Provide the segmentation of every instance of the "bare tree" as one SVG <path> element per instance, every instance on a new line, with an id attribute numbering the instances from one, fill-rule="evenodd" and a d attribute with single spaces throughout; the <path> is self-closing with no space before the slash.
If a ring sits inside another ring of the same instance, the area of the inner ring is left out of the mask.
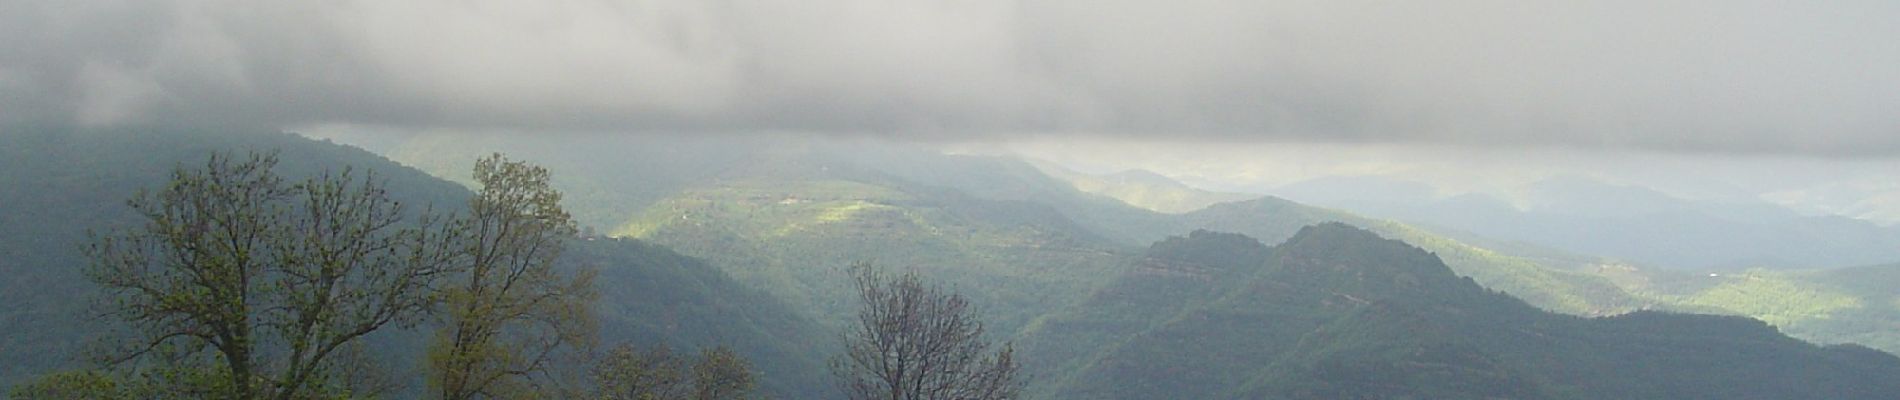
<path id="1" fill-rule="evenodd" d="M 590 306 L 594 296 L 589 270 L 567 275 L 554 267 L 566 241 L 576 236 L 576 224 L 560 204 L 561 194 L 550 187 L 549 172 L 544 168 L 506 159 L 497 153 L 478 161 L 473 176 L 481 186 L 469 206 L 466 272 L 441 292 L 444 312 L 436 340 L 431 346 L 428 359 L 430 389 L 443 399 L 547 397 L 553 388 L 544 387 L 551 362 L 559 351 L 592 338 L 593 322 Z"/>
<path id="2" fill-rule="evenodd" d="M 278 160 L 273 152 L 240 159 L 218 152 L 200 169 L 177 168 L 166 188 L 140 194 L 127 203 L 147 220 L 143 227 L 96 238 L 88 250 L 88 277 L 103 287 L 110 298 L 104 311 L 129 324 L 135 344 L 110 361 L 123 362 L 150 356 L 170 357 L 164 363 L 204 359 L 192 356 L 207 348 L 215 355 L 213 396 L 236 399 L 312 397 L 319 388 L 347 387 L 332 373 L 357 369 L 343 353 L 356 340 L 387 325 L 412 323 L 427 310 L 429 287 L 451 267 L 458 229 L 427 214 L 411 216 L 383 190 L 383 182 L 370 175 L 358 181 L 349 170 L 290 184 L 272 171 Z"/>
<path id="3" fill-rule="evenodd" d="M 832 361 L 832 368 L 848 398 L 855 400 L 997 400 L 1018 398 L 1023 385 L 1009 343 L 994 353 L 989 352 L 990 344 L 982 338 L 984 329 L 966 298 L 933 285 L 926 285 L 914 270 L 891 278 L 869 263 L 857 263 L 851 268 L 863 307 L 858 315 L 858 323 L 844 336 L 846 353 Z"/>

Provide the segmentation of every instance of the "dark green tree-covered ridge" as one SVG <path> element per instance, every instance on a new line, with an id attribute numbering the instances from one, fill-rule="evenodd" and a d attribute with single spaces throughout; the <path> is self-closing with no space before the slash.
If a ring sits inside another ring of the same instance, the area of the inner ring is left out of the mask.
<path id="1" fill-rule="evenodd" d="M 1364 218 L 1342 211 L 1320 209 L 1274 198 L 1215 204 L 1172 219 L 1120 220 L 1127 236 L 1146 243 L 1161 239 L 1163 235 L 1197 229 L 1244 233 L 1268 242 L 1284 240 L 1299 226 L 1324 221 L 1347 222 L 1437 253 L 1458 274 L 1470 277 L 1487 288 L 1503 291 L 1544 309 L 1569 314 L 1600 316 L 1649 309 L 1696 313 L 1746 316 L 1762 320 L 1795 337 L 1823 344 L 1856 343 L 1891 352 L 1900 352 L 1900 263 L 1839 269 L 1711 271 L 1693 272 L 1633 264 L 1617 260 L 1571 254 L 1519 243 L 1499 241 L 1441 228 L 1423 228 L 1387 220 Z M 1132 202 L 1112 189 L 1093 192 Z M 1219 196 L 1204 191 L 1195 196 Z"/>
<path id="2" fill-rule="evenodd" d="M 602 298 L 597 305 L 602 344 L 608 347 L 621 343 L 649 346 L 663 344 L 683 351 L 727 345 L 758 369 L 761 394 L 784 398 L 817 398 L 830 394 L 829 376 L 824 369 L 824 361 L 838 346 L 835 334 L 813 322 L 804 312 L 791 307 L 767 293 L 744 286 L 702 260 L 685 256 L 659 245 L 631 239 L 596 238 L 571 243 L 568 251 L 577 253 L 571 262 L 587 264 L 600 269 L 595 284 Z"/>
<path id="3" fill-rule="evenodd" d="M 81 275 L 86 232 L 134 226 L 139 220 L 124 203 L 138 190 L 163 184 L 174 165 L 200 163 L 214 151 L 279 151 L 281 162 L 277 171 L 292 179 L 349 166 L 388 178 L 391 196 L 413 208 L 429 203 L 439 211 L 454 211 L 466 205 L 467 189 L 356 148 L 286 134 L 229 132 L 215 133 L 129 129 L 108 131 L 14 128 L 0 139 L 0 277 L 0 353 L 0 388 L 46 372 L 85 366 L 86 351 L 110 325 L 89 317 L 88 301 L 95 290 Z M 646 345 L 662 343 L 685 350 L 718 345 L 729 345 L 759 368 L 762 393 L 784 397 L 812 397 L 829 393 L 822 362 L 836 346 L 836 339 L 798 311 L 766 293 L 738 284 L 715 267 L 649 242 L 597 238 L 572 241 L 562 264 L 598 268 L 600 339 L 607 346 L 625 342 Z M 371 338 L 390 371 L 413 378 L 426 333 L 393 331 L 373 334 Z"/>
<path id="4" fill-rule="evenodd" d="M 1890 398 L 1900 394 L 1900 358 L 1859 346 L 1817 346 L 1785 336 L 1760 321 L 1737 317 L 1641 312 L 1611 317 L 1587 318 L 1546 312 L 1458 276 L 1433 254 L 1359 228 L 1334 223 L 1305 227 L 1281 245 L 1269 247 L 1243 235 L 1199 231 L 1159 242 L 1127 272 L 1100 288 L 1086 301 L 1038 321 L 1020 347 L 1026 360 L 1043 363 L 1038 370 L 1052 371 L 1034 391 L 1059 398 L 1705 398 L 1709 399 Z"/>

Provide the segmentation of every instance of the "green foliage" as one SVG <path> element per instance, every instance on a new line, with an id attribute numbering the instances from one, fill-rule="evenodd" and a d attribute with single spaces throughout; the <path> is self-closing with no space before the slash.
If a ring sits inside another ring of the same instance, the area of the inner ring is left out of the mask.
<path id="1" fill-rule="evenodd" d="M 1747 316 L 1765 321 L 1796 337 L 1820 343 L 1858 343 L 1891 352 L 1900 351 L 1900 306 L 1894 305 L 1900 294 L 1900 265 L 1881 265 L 1833 270 L 1787 271 L 1756 270 L 1695 274 L 1642 270 L 1625 273 L 1636 276 L 1623 285 L 1671 308 L 1697 312 Z"/>
<path id="2" fill-rule="evenodd" d="M 74 370 L 47 373 L 14 386 L 7 392 L 11 399 L 22 400 L 40 399 L 49 400 L 85 399 L 90 400 L 196 399 L 232 399 L 231 375 L 227 369 L 219 365 L 197 366 L 161 364 L 114 370 L 96 369 Z M 305 400 L 376 398 L 380 392 L 332 385 L 325 381 L 299 393 L 294 399 Z"/>
<path id="3" fill-rule="evenodd" d="M 750 362 L 728 348 L 717 347 L 708 349 L 702 349 L 700 353 L 700 361 L 696 362 L 691 370 L 694 380 L 694 398 L 707 400 L 728 399 L 743 399 L 751 397 L 756 385 Z"/>
<path id="4" fill-rule="evenodd" d="M 1349 312 L 1322 328 L 1308 333 L 1261 376 L 1233 392 L 1232 397 L 1259 397 L 1272 394 L 1290 398 L 1330 399 L 1345 398 L 1417 399 L 1461 398 L 1501 398 L 1524 399 L 1553 397 L 1538 382 L 1522 371 L 1509 368 L 1469 338 L 1451 332 L 1437 321 L 1419 317 L 1420 311 L 1398 302 L 1381 302 Z"/>
<path id="5" fill-rule="evenodd" d="M 834 349 L 837 341 L 802 313 L 761 291 L 740 284 L 704 262 L 649 243 L 625 239 L 582 240 L 571 244 L 572 262 L 602 266 L 596 282 L 602 299 L 597 304 L 602 337 L 637 343 L 667 343 L 696 348 L 726 348 L 743 355 L 761 372 L 755 377 L 761 393 L 780 398 L 827 398 L 829 386 L 822 362 Z"/>
<path id="6" fill-rule="evenodd" d="M 734 400 L 752 398 L 755 394 L 756 377 L 749 362 L 726 347 L 705 348 L 699 351 L 697 357 L 690 358 L 673 353 L 670 348 L 662 344 L 642 350 L 629 345 L 616 346 L 594 362 L 589 371 L 592 387 L 586 391 L 586 398 L 608 400 Z"/>
<path id="7" fill-rule="evenodd" d="M 337 375 L 326 371 L 357 368 L 338 354 L 343 349 L 384 326 L 414 321 L 428 308 L 435 280 L 451 271 L 458 234 L 454 226 L 440 225 L 432 215 L 406 215 L 371 174 L 358 182 L 350 171 L 291 184 L 275 173 L 275 154 L 254 154 L 241 160 L 215 152 L 202 168 L 178 168 L 163 188 L 134 197 L 128 204 L 146 220 L 143 227 L 118 231 L 96 239 L 86 252 L 92 262 L 85 274 L 110 297 L 104 311 L 130 327 L 129 346 L 110 356 L 115 363 L 146 358 L 156 350 L 173 349 L 183 356 L 161 361 L 168 364 L 197 359 L 192 353 L 209 350 L 229 379 L 217 397 L 292 399 L 325 385 L 348 385 L 324 380 Z M 403 224 L 406 217 L 420 221 L 414 226 Z"/>
<path id="8" fill-rule="evenodd" d="M 178 166 L 202 166 L 210 152 L 276 151 L 280 161 L 273 170 L 288 182 L 304 181 L 351 164 L 375 170 L 400 190 L 388 193 L 395 201 L 411 204 L 458 202 L 466 192 L 416 171 L 406 169 L 368 152 L 282 134 L 221 134 L 131 129 L 98 131 L 40 130 L 14 130 L 0 133 L 0 205 L 0 257 L 0 303 L 0 341 L 0 386 L 36 373 L 89 366 L 86 346 L 95 342 L 115 345 L 120 342 L 103 338 L 101 333 L 120 329 L 107 321 L 91 319 L 88 300 L 100 292 L 82 273 L 87 259 L 84 253 L 90 233 L 138 228 L 145 220 L 124 202 L 143 188 L 159 190 L 171 179 L 170 173 Z"/>
<path id="9" fill-rule="evenodd" d="M 697 356 L 676 355 L 668 345 L 655 345 L 643 351 L 632 345 L 619 345 L 594 361 L 588 373 L 593 387 L 584 396 L 606 400 L 709 400 L 739 400 L 752 397 L 756 388 L 756 376 L 752 370 L 752 364 L 726 347 L 711 347 L 701 350 Z"/>
<path id="10" fill-rule="evenodd" d="M 496 153 L 477 162 L 473 175 L 480 188 L 470 200 L 467 222 L 469 241 L 461 250 L 467 255 L 465 273 L 440 291 L 442 313 L 435 341 L 430 344 L 427 359 L 429 388 L 443 399 L 456 400 L 492 397 L 525 398 L 540 396 L 549 389 L 539 384 L 563 352 L 592 339 L 596 326 L 590 303 L 596 298 L 592 270 L 560 271 L 554 266 L 567 244 L 579 231 L 561 204 L 561 194 L 549 187 L 549 173 L 545 168 L 509 160 Z"/>
<path id="11" fill-rule="evenodd" d="M 1712 288 L 1698 292 L 1682 300 L 1684 304 L 1714 307 L 1758 319 L 1777 326 L 1787 326 L 1804 319 L 1813 318 L 1827 319 L 1839 310 L 1863 307 L 1858 298 L 1770 276 L 1752 273 L 1726 278 L 1724 283 Z"/>
<path id="12" fill-rule="evenodd" d="M 141 187 L 161 187 L 175 164 L 202 165 L 209 152 L 278 149 L 277 172 L 293 183 L 351 166 L 386 177 L 389 196 L 416 211 L 431 203 L 442 213 L 460 212 L 470 191 L 358 149 L 283 134 L 263 133 L 203 133 L 164 131 L 8 132 L 0 147 L 0 203 L 8 210 L 31 210 L 35 212 L 0 212 L 0 272 L 7 276 L 0 285 L 0 345 L 0 388 L 51 371 L 93 367 L 84 348 L 91 343 L 118 345 L 101 334 L 117 329 L 111 321 L 90 319 L 86 299 L 98 291 L 81 276 L 87 232 L 137 227 L 141 220 L 123 202 Z M 805 314 L 760 291 L 740 285 L 710 265 L 645 242 L 602 239 L 572 242 L 558 263 L 561 271 L 600 270 L 596 280 L 604 290 L 596 311 L 604 337 L 641 343 L 677 343 L 699 347 L 727 345 L 757 365 L 760 393 L 779 398 L 827 398 L 822 361 L 835 345 Z M 369 388 L 326 385 L 305 393 L 382 393 L 395 398 L 420 397 L 421 371 L 414 369 L 430 337 L 425 327 L 414 329 L 384 329 L 341 351 L 354 367 L 322 371 L 324 381 L 357 381 L 377 374 L 389 379 Z M 170 370 L 167 380 L 211 374 Z M 213 387 L 206 380 L 190 387 Z M 204 398 L 204 394 L 170 398 Z"/>
<path id="13" fill-rule="evenodd" d="M 946 285 L 975 288 L 971 299 L 986 305 L 992 322 L 1002 331 L 1011 331 L 1056 305 L 1079 296 L 1097 283 L 1105 270 L 1118 264 L 1113 246 L 1090 237 L 1081 229 L 1037 221 L 1062 219 L 1051 210 L 1026 204 L 989 201 L 895 183 L 875 183 L 855 180 L 765 181 L 748 180 L 692 189 L 655 204 L 619 232 L 671 247 L 686 254 L 707 259 L 744 283 L 766 290 L 832 326 L 843 326 L 851 313 L 849 279 L 841 268 L 863 257 L 906 266 L 928 273 L 942 272 Z"/>
<path id="14" fill-rule="evenodd" d="M 588 397 L 593 398 L 619 400 L 643 400 L 686 399 L 692 391 L 692 377 L 687 371 L 686 360 L 673 354 L 670 348 L 662 345 L 642 351 L 631 346 L 623 345 L 614 348 L 594 364 L 590 372 L 594 387 Z"/>
<path id="15" fill-rule="evenodd" d="M 52 373 L 31 381 L 16 385 L 8 392 L 10 397 L 17 400 L 55 400 L 78 399 L 114 400 L 139 398 L 117 378 L 99 370 L 81 370 L 66 372 Z"/>

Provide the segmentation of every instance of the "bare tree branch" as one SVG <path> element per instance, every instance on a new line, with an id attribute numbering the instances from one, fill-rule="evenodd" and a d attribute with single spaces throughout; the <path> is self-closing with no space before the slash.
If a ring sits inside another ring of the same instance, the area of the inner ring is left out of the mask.
<path id="1" fill-rule="evenodd" d="M 914 270 L 892 278 L 868 263 L 858 263 L 851 268 L 863 307 L 858 315 L 858 324 L 844 336 L 846 352 L 831 362 L 841 388 L 852 400 L 997 400 L 1018 398 L 1022 385 L 1011 347 L 1007 344 L 993 355 L 987 355 L 990 344 L 982 338 L 984 328 L 965 298 L 932 285 L 925 285 Z"/>

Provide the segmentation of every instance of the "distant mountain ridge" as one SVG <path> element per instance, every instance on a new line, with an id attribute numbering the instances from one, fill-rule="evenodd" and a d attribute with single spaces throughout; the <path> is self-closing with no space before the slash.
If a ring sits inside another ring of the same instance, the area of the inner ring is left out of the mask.
<path id="1" fill-rule="evenodd" d="M 568 262 L 601 268 L 603 333 L 609 341 L 666 342 L 678 347 L 730 344 L 760 365 L 767 393 L 796 398 L 826 397 L 822 363 L 837 343 L 830 333 L 852 305 L 840 290 L 838 264 L 866 258 L 897 268 L 916 268 L 975 299 L 1002 339 L 1014 339 L 1038 376 L 1033 391 L 1089 398 L 1274 398 L 1429 397 L 1582 398 L 1581 393 L 1610 393 L 1619 398 L 1703 398 L 1724 388 L 1754 390 L 1732 398 L 1788 398 L 1790 381 L 1839 382 L 1840 398 L 1892 391 L 1863 377 L 1888 375 L 1892 356 L 1854 346 L 1822 348 L 1790 339 L 1751 319 L 1647 313 L 1592 319 L 1547 314 L 1498 290 L 1540 306 L 1580 314 L 1658 307 L 1756 314 L 1808 335 L 1890 346 L 1889 280 L 1899 268 L 1703 277 L 1648 272 L 1606 273 L 1593 259 L 1519 249 L 1503 252 L 1399 224 L 1269 197 L 1217 204 L 1181 215 L 1146 211 L 1075 188 L 1018 159 L 946 155 L 907 147 L 791 145 L 731 141 L 619 151 L 604 145 L 595 154 L 653 156 L 610 164 L 654 169 L 623 171 L 577 160 L 551 166 L 576 209 L 607 230 L 646 238 L 577 240 Z M 0 382 L 69 364 L 73 338 L 88 335 L 81 304 L 58 300 L 86 290 L 70 264 L 85 228 L 126 222 L 112 213 L 132 188 L 153 184 L 172 165 L 227 146 L 283 149 L 289 174 L 350 165 L 386 173 L 405 201 L 456 205 L 466 189 L 357 149 L 280 134 L 94 133 L 64 132 L 1 142 L 0 204 L 38 211 L 0 213 L 0 268 L 6 272 L 0 327 L 34 326 L 0 331 Z M 446 176 L 462 173 L 455 156 L 513 149 L 471 139 L 467 148 L 443 143 L 433 168 Z M 1663 367 L 1694 387 L 1672 392 L 1624 358 Z M 1793 366 L 1795 372 L 1729 371 L 1709 368 L 1712 364 Z M 397 335 L 380 341 L 398 354 L 416 338 Z M 1740 347 L 1767 358 L 1732 358 Z M 1666 350 L 1623 351 L 1632 343 Z"/>
<path id="2" fill-rule="evenodd" d="M 1180 215 L 1144 210 L 1112 197 L 1083 191 L 1025 160 L 1004 156 L 949 155 L 921 146 L 887 143 L 801 141 L 767 136 L 756 140 L 591 137 L 565 147 L 504 137 L 457 135 L 444 139 L 423 136 L 399 153 L 423 158 L 404 161 L 456 173 L 465 167 L 442 162 L 497 149 L 548 164 L 579 214 L 606 217 L 587 220 L 601 231 L 666 226 L 683 229 L 690 218 L 715 217 L 730 231 L 653 235 L 695 256 L 721 259 L 715 263 L 748 284 L 765 287 L 796 303 L 809 303 L 836 293 L 836 283 L 813 287 L 817 281 L 837 278 L 831 266 L 866 256 L 880 262 L 938 268 L 966 264 L 993 271 L 976 276 L 1011 276 L 1029 273 L 1014 264 L 1050 264 L 1088 276 L 1059 278 L 1046 271 L 1032 274 L 1055 286 L 1036 297 L 1000 296 L 1012 325 L 1066 302 L 1137 250 L 1165 237 L 1199 229 L 1244 233 L 1271 243 L 1287 239 L 1302 226 L 1331 221 L 1345 222 L 1426 248 L 1442 257 L 1457 273 L 1546 309 L 1580 315 L 1607 315 L 1650 309 L 1747 315 L 1771 320 L 1800 337 L 1831 343 L 1853 341 L 1900 351 L 1900 335 L 1879 321 L 1900 320 L 1900 308 L 1886 307 L 1898 293 L 1872 291 L 1842 292 L 1829 283 L 1791 283 L 1826 299 L 1849 295 L 1860 308 L 1842 311 L 1842 303 L 1814 303 L 1811 296 L 1785 297 L 1779 283 L 1766 293 L 1752 286 L 1729 288 L 1701 285 L 1707 278 L 1436 227 L 1422 227 L 1269 197 L 1216 204 Z M 892 222 L 892 226 L 965 232 L 958 236 L 939 236 L 926 229 L 910 231 L 921 235 L 872 235 L 867 242 L 845 224 L 812 225 L 822 214 L 841 221 L 859 217 Z M 1083 246 L 1034 248 L 1033 230 L 1078 239 Z M 792 226 L 825 228 L 820 236 L 782 242 L 770 233 Z M 927 216 L 925 224 L 896 224 L 908 215 Z M 815 303 L 836 311 L 843 303 L 832 300 Z M 992 214 L 986 223 L 962 219 Z M 1021 217 L 1020 224 L 994 224 Z"/>
<path id="3" fill-rule="evenodd" d="M 1543 308 L 1577 315 L 1612 315 L 1647 309 L 1759 315 L 1782 300 L 1775 297 L 1727 297 L 1762 300 L 1767 307 L 1746 308 L 1717 296 L 1701 301 L 1643 280 L 1667 281 L 1662 273 L 1602 259 L 1469 236 L 1447 236 L 1423 228 L 1270 197 L 1218 204 L 1181 215 L 1139 209 L 1112 197 L 1081 191 L 1022 160 L 1009 157 L 952 155 L 900 144 L 777 142 L 770 138 L 723 148 L 724 139 L 704 142 L 629 138 L 588 143 L 587 154 L 619 153 L 621 158 L 598 160 L 575 158 L 560 149 L 518 152 L 507 138 L 471 138 L 448 143 L 427 140 L 436 155 L 503 149 L 532 160 L 547 160 L 558 176 L 570 170 L 564 190 L 595 199 L 638 199 L 626 202 L 575 200 L 595 209 L 591 214 L 627 216 L 599 220 L 604 231 L 649 239 L 710 260 L 743 283 L 766 290 L 834 326 L 847 318 L 850 304 L 838 267 L 863 258 L 898 268 L 914 267 L 972 296 L 993 319 L 992 332 L 1027 340 L 1044 316 L 1089 299 L 1092 292 L 1129 271 L 1152 271 L 1132 262 L 1149 243 L 1196 229 L 1237 232 L 1274 242 L 1290 239 L 1303 227 L 1331 221 L 1348 223 L 1428 249 L 1455 272 L 1486 288 L 1505 292 Z M 1816 314 L 1781 321 L 1807 338 L 1847 338 L 1875 345 L 1888 336 L 1876 327 L 1822 325 Z M 671 177 L 642 186 L 648 175 Z M 1693 295 L 1710 288 L 1683 285 Z M 1896 314 L 1881 308 L 1869 308 L 1873 314 Z M 1824 326 L 1827 332 L 1801 329 Z"/>
<path id="4" fill-rule="evenodd" d="M 1134 169 L 1109 174 L 1097 175 L 1078 172 L 1049 162 L 1033 161 L 1032 165 L 1052 177 L 1066 182 L 1080 191 L 1113 198 L 1133 206 L 1164 213 L 1177 214 L 1195 211 L 1220 203 L 1246 200 L 1259 197 L 1251 194 L 1214 192 L 1193 188 L 1174 179 L 1151 171 Z"/>
<path id="5" fill-rule="evenodd" d="M 1766 201 L 1726 202 L 1684 200 L 1644 187 L 1614 184 L 1579 176 L 1558 176 L 1523 185 L 1511 199 L 1476 192 L 1441 198 L 1430 185 L 1393 178 L 1369 176 L 1322 178 L 1272 189 L 1273 193 L 1299 201 L 1351 210 L 1369 215 L 1464 231 L 1487 237 L 1621 259 L 1652 267 L 1676 269 L 1801 268 L 1854 266 L 1900 261 L 1900 228 L 1880 226 L 1872 222 L 1832 216 L 1805 216 Z"/>
<path id="6" fill-rule="evenodd" d="M 1782 336 L 1760 322 L 1737 318 L 1648 313 L 1588 319 L 1546 313 L 1457 276 L 1428 253 L 1347 225 L 1325 224 L 1305 228 L 1279 246 L 1268 248 L 1243 236 L 1202 231 L 1156 243 L 1138 266 L 1099 290 L 1090 300 L 1040 321 L 1023 346 L 1026 354 L 1048 356 L 1066 372 L 1043 394 L 1066 398 L 1498 398 L 1543 399 L 1596 398 L 1705 398 L 1710 399 L 1883 398 L 1900 392 L 1900 358 L 1855 346 L 1822 348 Z"/>

